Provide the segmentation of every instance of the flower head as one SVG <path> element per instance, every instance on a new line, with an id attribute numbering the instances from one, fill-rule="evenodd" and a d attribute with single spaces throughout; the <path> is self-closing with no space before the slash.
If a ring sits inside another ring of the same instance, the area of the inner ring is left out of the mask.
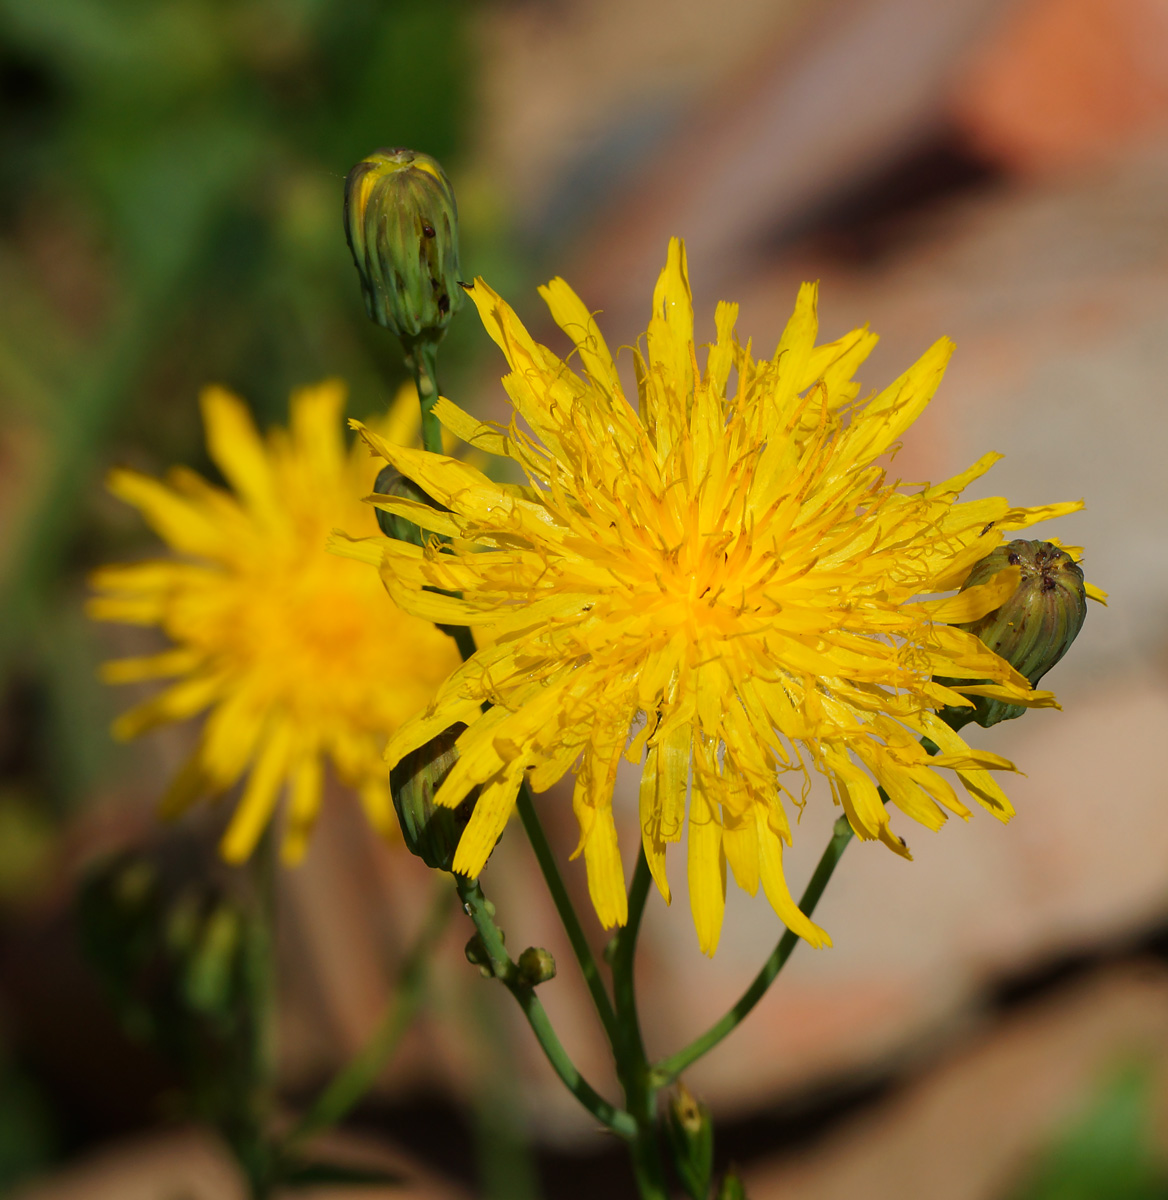
<path id="1" fill-rule="evenodd" d="M 340 778 L 358 791 L 374 828 L 387 835 L 396 829 L 382 753 L 387 736 L 426 705 L 458 659 L 452 640 L 428 622 L 386 605 L 384 591 L 372 573 L 326 552 L 329 531 L 346 521 L 376 531 L 372 511 L 359 500 L 372 481 L 368 455 L 358 444 L 346 452 L 342 438 L 343 386 L 333 381 L 293 394 L 290 427 L 260 438 L 243 403 L 219 388 L 207 388 L 201 399 L 210 454 L 233 489 L 228 492 L 179 467 L 165 483 L 130 470 L 113 471 L 108 486 L 137 509 L 179 557 L 103 568 L 94 574 L 90 614 L 99 619 L 160 627 L 174 645 L 162 654 L 107 663 L 102 674 L 111 683 L 172 677 L 169 687 L 119 718 L 114 728 L 121 739 L 210 709 L 197 749 L 171 785 L 162 810 L 174 816 L 199 799 L 231 788 L 250 767 L 245 789 L 223 839 L 222 852 L 232 862 L 248 857 L 286 786 L 289 796 L 282 853 L 292 862 L 301 856 L 321 802 L 324 759 L 331 760 Z M 400 394 L 383 432 L 406 443 L 417 434 L 419 404 L 411 387 Z"/>
<path id="2" fill-rule="evenodd" d="M 346 177 L 344 216 L 346 236 L 361 280 L 368 316 L 398 335 L 408 346 L 420 340 L 438 342 L 460 305 L 457 209 L 453 189 L 440 164 L 430 156 L 404 148 L 377 150 L 358 163 Z"/>
<path id="3" fill-rule="evenodd" d="M 640 797 L 641 838 L 656 884 L 668 900 L 664 849 L 688 827 L 688 878 L 694 922 L 704 951 L 715 951 L 723 915 L 727 864 L 745 890 L 763 889 L 782 921 L 814 945 L 829 940 L 795 905 L 783 877 L 782 849 L 791 840 L 789 806 L 802 807 L 810 771 L 824 774 L 856 833 L 908 855 L 882 800 L 931 829 L 970 810 L 953 785 L 1004 820 L 1013 810 L 989 771 L 1012 766 L 996 754 L 972 749 L 935 712 L 986 694 L 1031 707 L 1055 703 L 970 633 L 953 627 L 996 608 L 1018 583 L 1016 567 L 950 598 L 921 599 L 956 588 L 1005 533 L 1081 508 L 1077 502 L 1021 510 L 998 498 L 958 504 L 959 493 L 1000 457 L 989 454 L 960 476 L 935 486 L 903 488 L 879 463 L 932 398 L 953 347 L 942 339 L 894 383 L 864 402 L 852 374 L 876 344 L 867 328 L 817 347 L 816 288 L 805 284 L 773 358 L 758 361 L 733 337 L 736 305 L 719 304 L 704 369 L 699 368 L 684 250 L 675 239 L 656 289 L 644 347 L 634 352 L 636 406 L 629 402 L 594 317 L 560 278 L 540 290 L 555 320 L 575 344 L 581 375 L 532 339 L 508 306 L 480 279 L 468 293 L 512 368 L 504 382 L 515 412 L 508 429 L 483 425 L 441 398 L 435 410 L 447 429 L 480 450 L 512 459 L 527 476 L 527 486 L 499 485 L 461 461 L 396 446 L 365 429 L 369 445 L 449 512 L 384 497 L 375 501 L 449 541 L 337 543 L 338 550 L 378 563 L 393 598 L 420 617 L 487 628 L 488 642 L 444 684 L 429 709 L 400 728 L 386 751 L 392 762 L 455 722 L 465 722 L 456 763 L 435 800 L 453 806 L 476 784 L 483 788 L 453 865 L 476 875 L 511 809 L 521 776 L 542 791 L 575 766 L 574 804 L 593 902 L 606 927 L 626 920 L 626 894 L 611 805 L 619 759 L 643 763 Z M 941 748 L 931 759 L 920 738 Z"/>

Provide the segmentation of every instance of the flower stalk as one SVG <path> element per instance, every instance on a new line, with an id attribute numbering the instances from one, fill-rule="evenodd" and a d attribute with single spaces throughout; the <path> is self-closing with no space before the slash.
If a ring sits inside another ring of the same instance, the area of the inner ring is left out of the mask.
<path id="1" fill-rule="evenodd" d="M 432 799 L 447 808 L 482 789 L 452 863 L 462 903 L 476 930 L 467 957 L 512 991 L 553 1069 L 585 1108 L 627 1142 L 642 1200 L 669 1200 L 658 1094 L 743 1022 L 781 972 L 800 939 L 824 947 L 831 938 L 809 919 L 855 834 L 908 855 L 888 816 L 895 807 L 930 828 L 969 811 L 937 770 L 952 770 L 971 798 L 1005 820 L 1013 811 L 989 771 L 1014 769 L 1000 756 L 968 746 L 956 732 L 983 699 L 1021 710 L 1054 702 L 1034 689 L 1040 675 L 984 638 L 982 622 L 1021 630 L 1008 604 L 1017 577 L 988 566 L 955 597 L 921 602 L 920 596 L 951 591 L 1008 531 L 1078 510 L 1080 502 L 1014 510 L 1005 500 L 956 504 L 962 489 L 994 464 L 991 454 L 951 481 L 911 493 L 888 478 L 879 461 L 930 401 L 953 347 L 943 338 L 900 378 L 859 406 L 853 372 L 876 343 L 866 328 L 817 347 L 816 288 L 805 284 L 773 362 L 755 363 L 733 334 L 736 306 L 720 305 L 705 372 L 699 372 L 685 248 L 675 239 L 656 289 L 644 356 L 635 350 L 639 396 L 634 409 L 587 306 L 559 279 L 541 290 L 555 320 L 577 345 L 583 377 L 533 340 L 503 300 L 480 278 L 466 290 L 513 370 L 508 387 L 520 423 L 489 427 L 438 395 L 435 337 L 403 341 L 422 409 L 422 452 L 361 430 L 370 448 L 417 487 L 435 514 L 408 498 L 376 497 L 384 511 L 430 532 L 421 543 L 392 538 L 373 556 L 394 599 L 456 637 L 465 662 L 437 703 L 390 739 L 391 763 L 457 725 L 460 758 Z M 690 902 L 701 949 L 714 954 L 724 913 L 726 862 L 748 892 L 761 886 L 786 929 L 760 971 L 728 1012 L 688 1046 L 653 1064 L 646 1053 L 635 994 L 636 946 L 651 885 L 669 899 L 664 853 L 689 821 Z M 478 879 L 513 808 L 517 808 L 608 1039 L 625 1104 L 619 1109 L 597 1094 L 568 1057 L 534 991 L 554 968 L 513 962 Z M 605 928 L 619 927 L 608 950 L 610 994 L 539 822 L 527 779 L 542 792 L 572 767 L 578 772 L 576 805 L 592 901 Z M 845 809 L 798 904 L 784 882 L 781 855 L 792 834 L 770 772 L 788 769 L 814 762 Z M 643 763 L 641 847 L 627 894 L 611 806 L 615 764 L 622 751 Z M 704 1200 L 713 1174 L 713 1130 L 695 1101 L 696 1131 L 674 1109 L 667 1144 L 675 1173 L 691 1196 Z M 443 454 L 440 425 L 478 449 L 520 463 L 529 487 L 518 490 Z M 1077 622 L 1087 591 L 1068 553 L 1054 559 L 1044 550 L 1038 589 L 1074 584 Z M 1045 624 L 1055 626 L 1061 655 L 1078 628 L 1061 610 Z M 491 627 L 495 640 L 477 649 L 469 625 Z M 337 543 L 339 552 L 371 562 L 367 549 Z M 531 605 L 546 605 L 547 620 L 527 617 Z M 723 1194 L 742 1189 L 728 1175 Z"/>
<path id="2" fill-rule="evenodd" d="M 571 1093 L 597 1120 L 625 1139 L 636 1136 L 637 1126 L 630 1114 L 606 1101 L 584 1078 L 562 1045 L 534 989 L 524 978 L 505 948 L 503 933 L 495 921 L 491 906 L 484 895 L 478 880 L 455 875 L 455 882 L 464 910 L 473 923 L 486 958 L 484 969 L 506 986 L 518 1003 L 551 1066 Z"/>

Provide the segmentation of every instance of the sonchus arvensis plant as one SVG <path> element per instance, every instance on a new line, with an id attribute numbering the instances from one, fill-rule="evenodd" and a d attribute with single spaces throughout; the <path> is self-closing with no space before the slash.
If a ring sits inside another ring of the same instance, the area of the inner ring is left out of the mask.
<path id="1" fill-rule="evenodd" d="M 727 867 L 744 890 L 762 889 L 786 926 L 814 945 L 828 944 L 828 935 L 797 908 L 784 879 L 782 857 L 812 773 L 822 774 L 858 836 L 909 853 L 892 824 L 898 813 L 935 831 L 951 812 L 968 818 L 972 802 L 1007 820 L 1012 806 L 991 772 L 1013 769 L 1007 759 L 970 745 L 936 714 L 984 696 L 1026 708 L 1056 703 L 958 623 L 972 623 L 1001 605 L 1020 583 L 1013 566 L 953 596 L 973 567 L 1014 531 L 1080 509 L 1080 501 L 1020 509 L 1001 498 L 960 503 L 961 492 L 1001 456 L 988 454 L 963 473 L 937 485 L 905 486 L 889 475 L 888 456 L 934 395 L 954 347 L 942 338 L 892 384 L 863 400 L 854 374 L 878 340 L 866 328 L 817 346 L 816 287 L 805 284 L 774 355 L 758 361 L 734 336 L 737 305 L 719 304 L 708 350 L 698 347 L 683 245 L 674 239 L 656 287 L 648 329 L 633 357 L 637 395 L 628 395 L 590 310 L 560 278 L 540 289 L 553 317 L 574 344 L 575 368 L 533 340 L 510 307 L 480 278 L 467 291 L 512 369 L 503 381 L 514 412 L 506 428 L 482 423 L 443 397 L 433 411 L 448 431 L 479 451 L 510 460 L 527 478 L 523 485 L 502 484 L 463 461 L 394 444 L 371 429 L 360 429 L 369 446 L 442 508 L 392 496 L 372 497 L 377 505 L 430 531 L 425 545 L 385 539 L 335 540 L 336 550 L 376 565 L 394 601 L 415 616 L 476 629 L 481 648 L 449 677 L 426 710 L 400 727 L 387 748 L 391 764 L 459 722 L 458 758 L 434 800 L 450 807 L 482 788 L 452 866 L 464 875 L 478 875 L 512 810 L 521 779 L 540 792 L 574 769 L 574 803 L 592 900 L 605 927 L 625 922 L 627 900 L 611 800 L 619 762 L 640 763 L 640 837 L 657 887 L 669 899 L 665 848 L 688 832 L 688 891 L 700 945 L 713 954 L 723 920 Z"/>

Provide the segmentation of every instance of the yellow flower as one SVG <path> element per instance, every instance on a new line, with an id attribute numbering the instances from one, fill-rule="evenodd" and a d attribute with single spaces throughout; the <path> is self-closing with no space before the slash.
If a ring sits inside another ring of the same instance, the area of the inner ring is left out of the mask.
<path id="1" fill-rule="evenodd" d="M 111 473 L 110 490 L 135 507 L 180 557 L 99 569 L 89 610 L 96 619 L 159 626 L 175 645 L 161 654 L 106 663 L 103 674 L 110 683 L 172 677 L 177 681 L 115 722 L 114 733 L 121 738 L 210 709 L 198 747 L 172 784 L 161 807 L 174 816 L 205 795 L 215 795 L 233 786 L 250 766 L 247 783 L 221 844 L 228 861 L 246 860 L 271 817 L 286 784 L 289 794 L 282 853 L 289 862 L 301 858 L 321 802 L 324 759 L 330 758 L 340 779 L 358 791 L 372 825 L 387 836 L 396 830 L 383 754 L 386 737 L 433 699 L 437 687 L 459 660 L 451 639 L 431 623 L 387 606 L 384 591 L 370 571 L 326 552 L 327 536 L 336 525 L 355 522 L 374 532 L 373 511 L 359 499 L 371 490 L 372 463 L 359 443 L 346 453 L 342 437 L 343 385 L 331 381 L 293 394 L 290 426 L 261 439 L 243 403 L 220 388 L 208 388 L 201 398 L 209 452 L 234 491 L 223 491 L 188 469 L 176 468 L 165 483 L 125 469 Z M 400 393 L 383 431 L 403 443 L 416 437 L 420 414 L 412 386 Z"/>
<path id="2" fill-rule="evenodd" d="M 1004 820 L 1013 810 L 988 771 L 1013 767 L 998 755 L 972 749 L 934 715 L 945 704 L 969 705 L 964 693 L 992 695 L 1030 706 L 1054 704 L 972 635 L 952 627 L 996 608 L 1017 584 L 1016 567 L 949 599 L 919 599 L 960 586 L 971 568 L 1011 531 L 1079 509 L 1080 502 L 1019 510 L 1000 498 L 957 504 L 957 496 L 1000 457 L 992 454 L 945 484 L 904 489 L 876 463 L 925 408 L 941 378 L 953 346 L 943 338 L 888 388 L 864 402 L 852 377 L 877 340 L 866 328 L 816 347 L 816 288 L 805 284 L 773 359 L 757 361 L 732 336 L 738 307 L 720 303 L 703 373 L 698 366 L 684 248 L 674 240 L 656 289 L 643 351 L 634 351 L 638 408 L 626 399 L 611 356 L 588 309 L 560 278 L 540 290 L 554 318 L 573 341 L 583 377 L 531 338 L 509 307 L 480 279 L 468 293 L 513 371 L 503 380 L 515 412 L 509 429 L 487 427 L 442 398 L 435 410 L 447 429 L 481 450 L 515 460 L 528 486 L 503 486 L 456 460 L 399 447 L 364 429 L 369 445 L 451 511 L 438 513 L 404 501 L 378 501 L 452 541 L 447 546 L 337 540 L 337 550 L 378 564 L 391 596 L 418 616 L 477 627 L 492 639 L 444 684 L 429 709 L 400 728 L 386 751 L 391 762 L 457 721 L 469 726 L 458 740 L 460 758 L 436 798 L 453 806 L 476 783 L 484 787 L 454 869 L 476 875 L 509 814 L 521 777 L 543 791 L 575 765 L 574 803 L 594 906 L 606 928 L 626 920 L 626 893 L 612 810 L 613 783 L 620 757 L 644 764 L 639 799 L 642 842 L 657 885 L 668 901 L 664 847 L 682 837 L 688 801 L 688 881 L 700 946 L 713 954 L 723 918 L 727 861 L 739 885 L 753 894 L 759 883 L 787 927 L 817 946 L 830 939 L 798 910 L 783 879 L 782 850 L 791 838 L 787 803 L 802 808 L 811 768 L 825 775 L 857 834 L 907 854 L 876 788 L 885 788 L 892 806 L 931 829 L 969 810 L 942 771 L 952 772 L 973 799 Z M 991 683 L 944 687 L 932 677 Z M 932 759 L 919 743 L 925 735 L 941 748 Z"/>

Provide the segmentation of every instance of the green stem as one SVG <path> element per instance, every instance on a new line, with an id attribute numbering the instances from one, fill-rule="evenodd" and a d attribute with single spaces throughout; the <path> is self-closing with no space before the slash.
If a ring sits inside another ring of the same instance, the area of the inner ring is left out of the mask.
<path id="1" fill-rule="evenodd" d="M 554 1069 L 572 1093 L 598 1119 L 627 1138 L 634 1135 L 636 1127 L 628 1113 L 614 1108 L 586 1083 L 563 1048 L 533 988 L 522 981 L 503 946 L 501 933 L 495 924 L 477 881 L 455 876 L 468 915 L 472 917 L 491 962 L 492 973 L 512 991 Z M 615 1044 L 618 1037 L 615 1014 L 591 948 L 562 879 L 552 851 L 540 823 L 528 785 L 522 781 L 517 800 L 520 817 L 610 1043 Z M 441 427 L 432 410 L 438 397 L 436 365 L 437 343 L 421 341 L 406 347 L 408 365 L 414 376 L 420 402 L 423 448 L 432 453 L 443 454 Z M 471 632 L 467 627 L 442 626 L 455 640 L 464 662 L 477 650 Z"/>
<path id="2" fill-rule="evenodd" d="M 455 882 L 465 910 L 472 919 L 489 961 L 489 972 L 503 983 L 516 999 L 550 1064 L 567 1088 L 596 1119 L 627 1140 L 636 1136 L 637 1127 L 631 1115 L 606 1101 L 583 1077 L 561 1044 L 533 987 L 523 980 L 503 945 L 503 937 L 477 879 L 456 875 Z"/>
<path id="3" fill-rule="evenodd" d="M 611 960 L 620 1042 L 617 1048 L 618 1068 L 622 1058 L 629 1064 L 646 1060 L 637 1011 L 635 993 L 635 951 L 642 917 L 651 882 L 651 875 L 643 849 L 639 854 L 629 894 L 627 921 L 616 937 Z"/>
<path id="4" fill-rule="evenodd" d="M 525 779 L 520 786 L 517 799 L 517 810 L 576 958 L 581 970 L 610 1043 L 615 1044 L 618 1035 L 616 1016 L 593 952 L 559 871 L 553 852 L 539 820 L 529 786 Z"/>
<path id="5" fill-rule="evenodd" d="M 426 338 L 406 347 L 406 362 L 414 377 L 421 408 L 421 431 L 424 450 L 438 454 L 443 454 L 441 426 L 433 410 L 439 395 L 436 370 L 437 352 L 437 343 Z"/>
<path id="6" fill-rule="evenodd" d="M 626 1105 L 636 1125 L 636 1133 L 629 1146 L 635 1175 L 642 1200 L 668 1200 L 668 1188 L 663 1160 L 657 1136 L 656 1083 L 647 1060 L 637 1011 L 635 989 L 635 954 L 640 925 L 651 882 L 651 876 L 643 849 L 639 854 L 629 895 L 627 922 L 615 937 L 611 958 L 617 1026 L 613 1047 L 618 1075 L 625 1094 Z"/>
<path id="7" fill-rule="evenodd" d="M 404 961 L 395 991 L 377 1028 L 365 1046 L 337 1074 L 287 1136 L 286 1148 L 333 1126 L 346 1115 L 374 1084 L 415 1018 L 424 996 L 431 953 L 446 927 L 452 908 L 449 881 L 442 877 L 435 891 L 433 903 L 422 928 Z"/>
<path id="8" fill-rule="evenodd" d="M 275 1076 L 275 925 L 276 889 L 275 836 L 269 827 L 262 836 L 250 861 L 253 889 L 247 927 L 244 966 L 248 1015 L 251 1027 L 247 1044 L 251 1057 L 248 1069 L 246 1096 L 238 1125 L 229 1114 L 230 1127 L 222 1131 L 232 1145 L 248 1182 L 251 1200 L 264 1200 L 272 1194 L 274 1161 L 266 1133 L 273 1108 Z"/>
<path id="9" fill-rule="evenodd" d="M 685 1048 L 657 1064 L 652 1073 L 656 1086 L 666 1086 L 676 1080 L 680 1074 L 732 1032 L 757 1004 L 784 966 L 799 940 L 798 936 L 787 929 L 758 974 L 733 1007 L 704 1033 Z M 833 834 L 800 900 L 800 909 L 810 918 L 853 834 L 846 817 L 840 817 L 835 823 Z"/>

